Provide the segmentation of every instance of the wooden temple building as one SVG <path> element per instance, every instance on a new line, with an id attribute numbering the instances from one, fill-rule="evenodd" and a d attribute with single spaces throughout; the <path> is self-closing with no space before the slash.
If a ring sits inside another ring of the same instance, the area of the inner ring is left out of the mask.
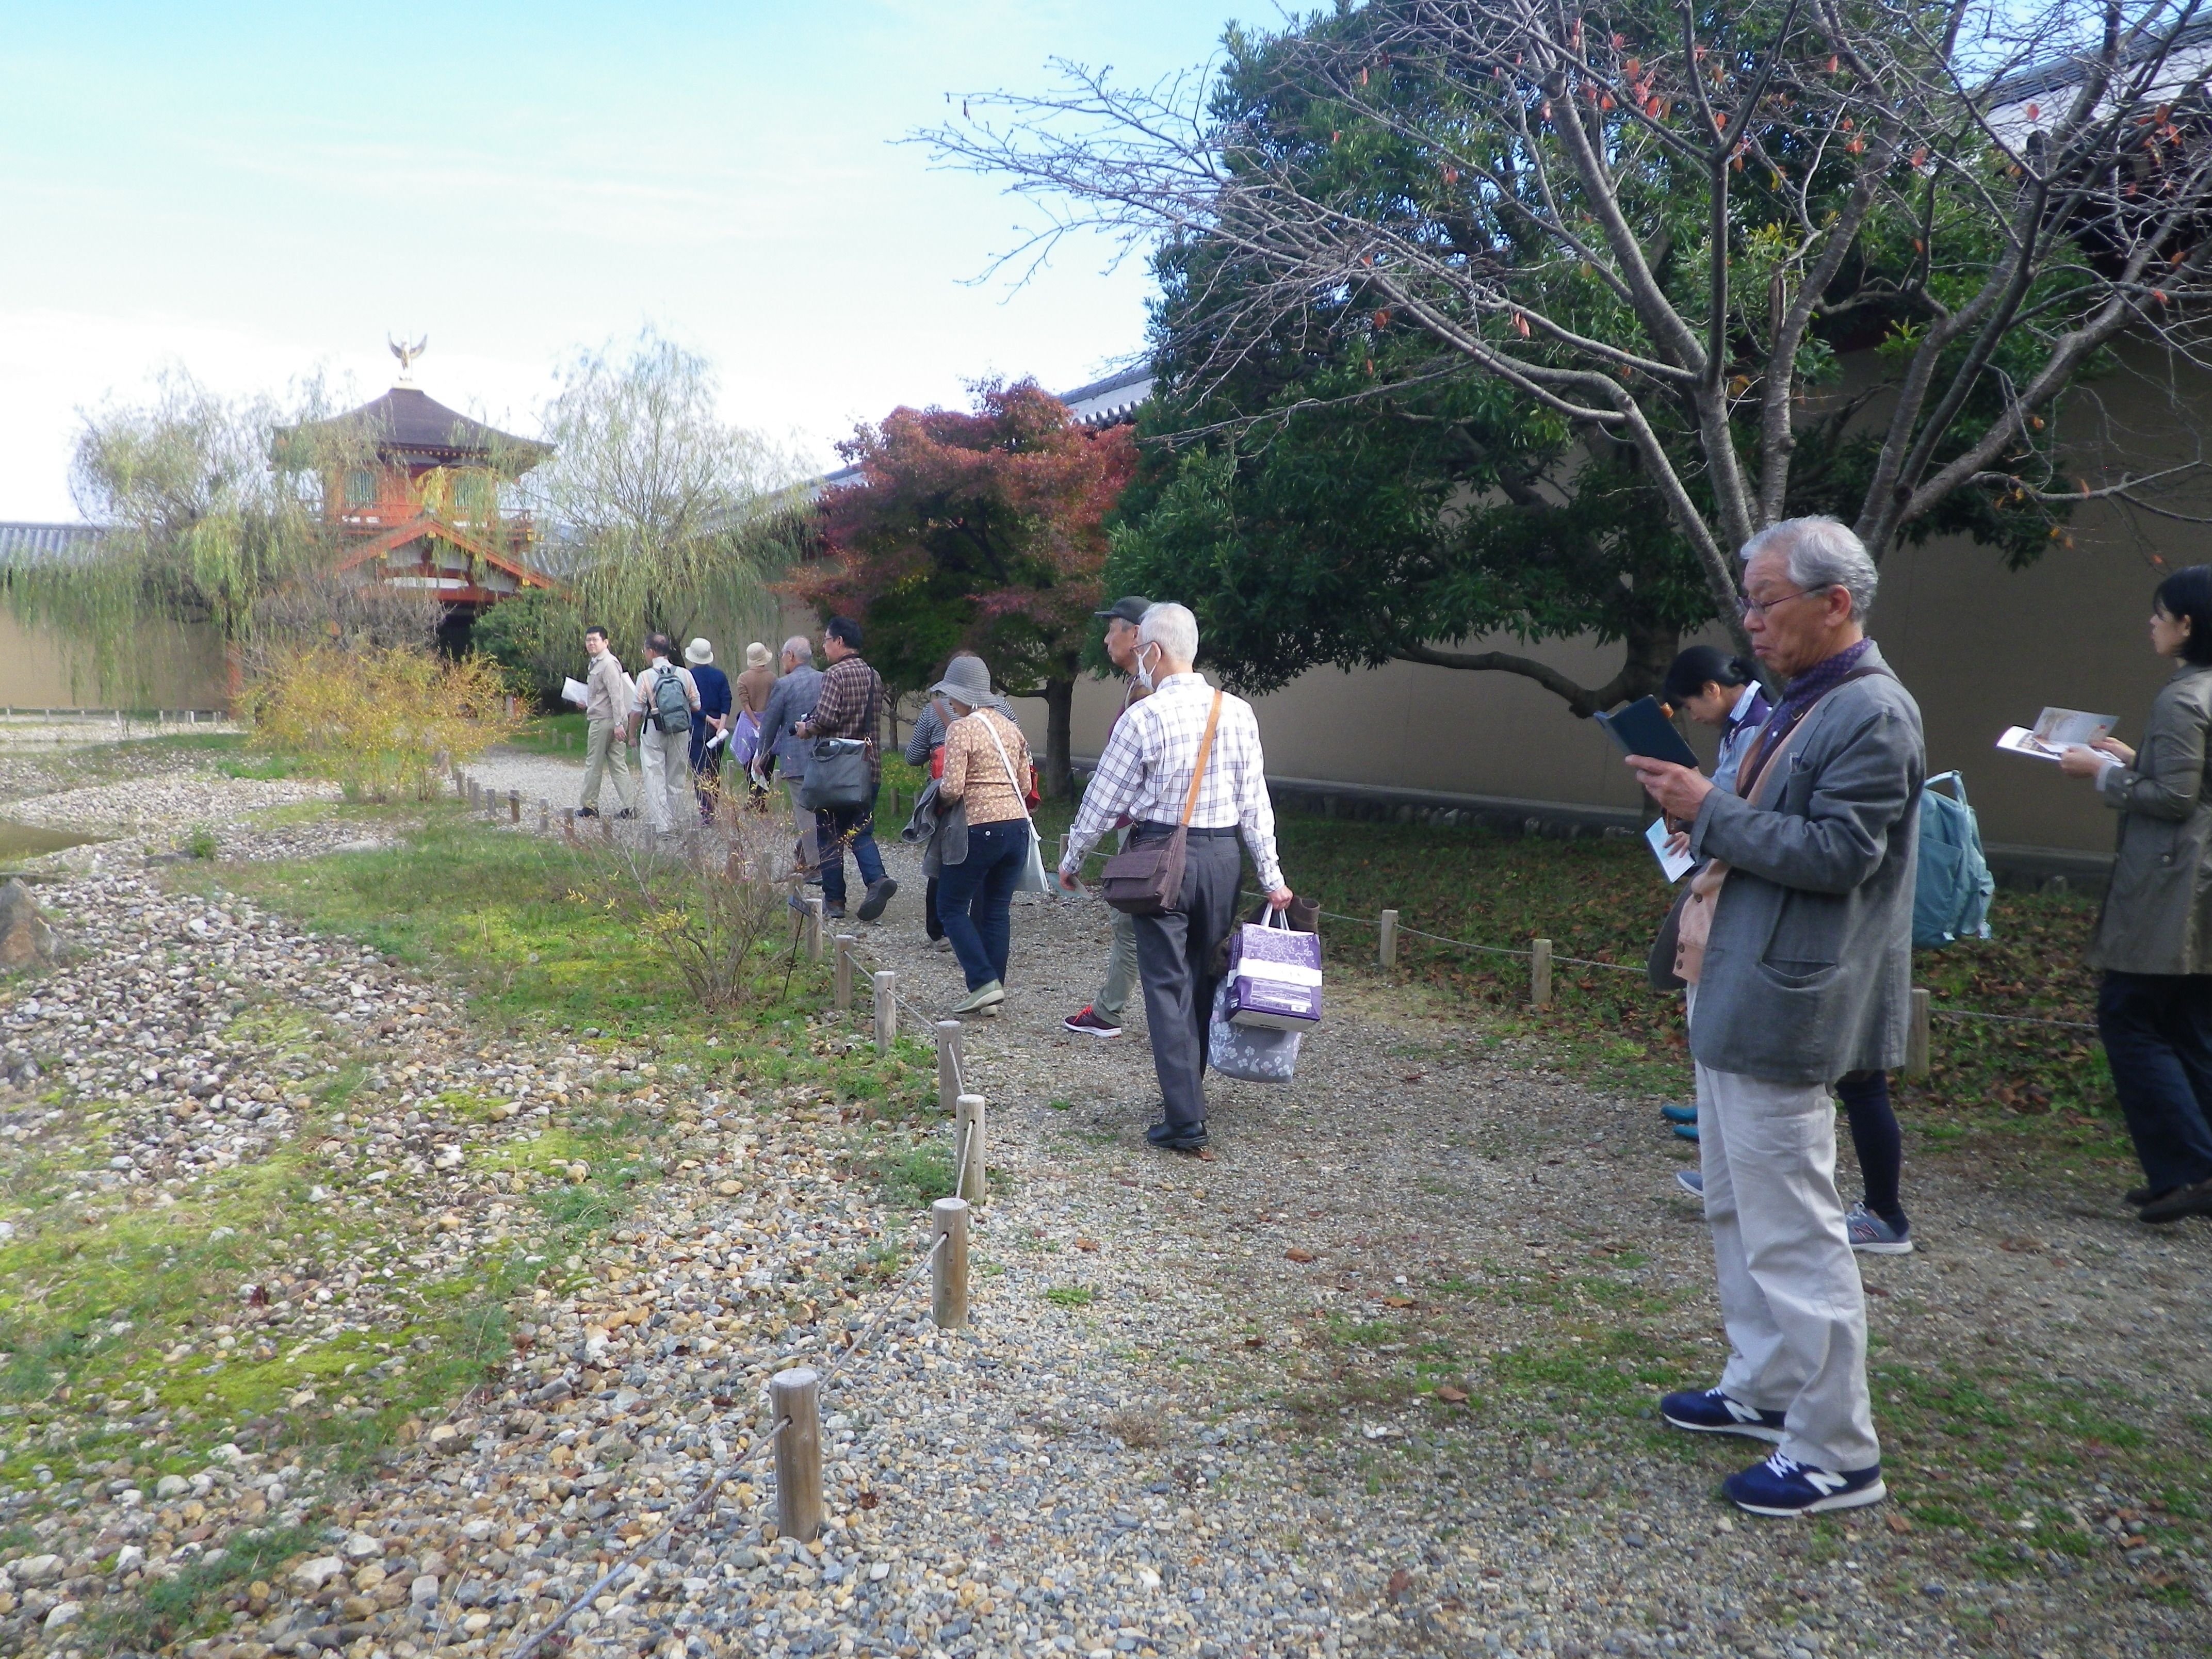
<path id="1" fill-rule="evenodd" d="M 380 398 L 333 418 L 288 428 L 276 441 L 279 460 L 321 471 L 323 510 L 340 541 L 337 569 L 356 580 L 433 590 L 448 605 L 448 618 L 462 625 L 501 599 L 555 584 L 533 562 L 538 531 L 531 514 L 501 509 L 501 493 L 551 453 L 549 446 L 500 431 L 435 402 L 404 378 Z"/>

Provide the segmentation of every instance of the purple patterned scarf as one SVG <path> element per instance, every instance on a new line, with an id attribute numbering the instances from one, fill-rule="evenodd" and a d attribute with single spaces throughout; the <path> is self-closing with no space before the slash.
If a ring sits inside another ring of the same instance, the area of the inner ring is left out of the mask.
<path id="1" fill-rule="evenodd" d="M 1754 749 L 1739 774 L 1737 789 L 1747 795 L 1767 756 L 1772 754 L 1820 698 L 1847 678 L 1872 648 L 1875 641 L 1867 637 L 1814 665 L 1793 679 L 1761 730 Z"/>

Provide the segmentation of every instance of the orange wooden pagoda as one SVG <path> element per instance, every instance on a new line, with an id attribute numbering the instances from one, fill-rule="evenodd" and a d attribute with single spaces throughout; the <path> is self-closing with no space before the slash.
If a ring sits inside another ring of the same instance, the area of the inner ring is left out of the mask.
<path id="1" fill-rule="evenodd" d="M 337 417 L 288 429 L 279 439 L 279 457 L 322 471 L 324 513 L 339 533 L 344 549 L 337 568 L 362 580 L 432 590 L 454 611 L 468 617 L 526 589 L 556 586 L 532 562 L 538 532 L 531 514 L 501 511 L 499 492 L 550 454 L 550 447 L 499 431 L 436 402 L 404 379 L 381 397 Z"/>

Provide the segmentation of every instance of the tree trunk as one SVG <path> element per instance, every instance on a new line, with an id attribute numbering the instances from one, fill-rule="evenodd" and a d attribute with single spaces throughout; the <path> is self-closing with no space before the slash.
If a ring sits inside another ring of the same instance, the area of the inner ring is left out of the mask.
<path id="1" fill-rule="evenodd" d="M 1046 797 L 1062 799 L 1073 795 L 1072 762 L 1072 710 L 1075 682 L 1072 677 L 1050 678 L 1045 682 L 1043 690 L 1048 710 L 1047 750 L 1042 770 L 1042 791 Z"/>

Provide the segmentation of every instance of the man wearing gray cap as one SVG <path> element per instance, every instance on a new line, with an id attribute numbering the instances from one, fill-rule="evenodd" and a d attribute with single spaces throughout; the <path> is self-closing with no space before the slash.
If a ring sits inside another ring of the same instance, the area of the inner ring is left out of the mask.
<path id="1" fill-rule="evenodd" d="M 1122 1035 L 1121 1015 L 1139 974 L 1134 917 L 1115 909 L 1111 913 L 1111 945 L 1105 981 L 1091 1003 L 1063 1021 L 1064 1028 L 1077 1034 L 1111 1039 Z M 1104 648 L 1115 670 L 1126 678 L 1125 699 L 1106 735 L 1109 740 L 1122 714 L 1149 693 L 1134 672 L 1139 625 L 1152 601 L 1140 596 L 1127 596 L 1094 616 L 1105 623 Z M 1129 821 L 1124 814 L 1117 828 L 1117 847 L 1126 844 Z"/>

